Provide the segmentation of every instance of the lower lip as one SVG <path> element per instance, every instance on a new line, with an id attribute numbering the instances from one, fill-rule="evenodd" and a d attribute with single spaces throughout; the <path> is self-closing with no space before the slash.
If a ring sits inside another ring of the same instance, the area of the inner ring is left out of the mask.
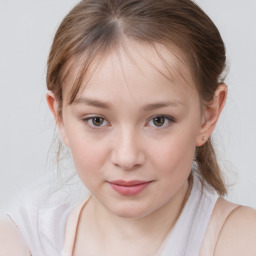
<path id="1" fill-rule="evenodd" d="M 151 182 L 146 182 L 148 183 L 144 183 L 135 185 L 131 185 L 127 186 L 121 185 L 110 183 L 109 183 L 114 190 L 120 194 L 126 196 L 133 196 L 138 194 L 144 190 Z"/>

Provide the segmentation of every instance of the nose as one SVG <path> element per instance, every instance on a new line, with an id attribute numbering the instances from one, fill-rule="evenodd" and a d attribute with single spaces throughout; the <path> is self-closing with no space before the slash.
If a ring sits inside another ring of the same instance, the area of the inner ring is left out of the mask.
<path id="1" fill-rule="evenodd" d="M 134 132 L 131 131 L 131 129 L 123 129 L 117 134 L 116 134 L 113 145 L 113 151 L 112 149 L 111 159 L 112 163 L 122 169 L 126 170 L 130 170 L 136 168 L 137 168 L 142 165 L 143 165 L 146 159 L 145 154 L 143 150 L 143 145 L 140 139 L 139 140 L 139 135 Z"/>

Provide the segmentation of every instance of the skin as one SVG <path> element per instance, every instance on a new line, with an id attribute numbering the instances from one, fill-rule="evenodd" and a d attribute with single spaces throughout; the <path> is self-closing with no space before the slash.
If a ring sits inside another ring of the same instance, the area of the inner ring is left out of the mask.
<path id="1" fill-rule="evenodd" d="M 128 48 L 133 49 L 132 58 L 121 48 L 108 54 L 98 67 L 87 84 L 80 90 L 74 103 L 69 106 L 67 96 L 76 74 L 71 75 L 66 83 L 67 87 L 64 93 L 64 102 L 62 108 L 62 116 L 58 115 L 58 104 L 52 92 L 48 92 L 47 97 L 48 104 L 56 120 L 59 132 L 63 141 L 71 150 L 77 172 L 82 182 L 91 192 L 93 196 L 82 213 L 80 221 L 74 255 L 121 255 L 155 255 L 165 238 L 172 228 L 180 212 L 182 203 L 188 187 L 187 180 L 191 170 L 196 146 L 201 146 L 211 134 L 214 128 L 225 103 L 227 89 L 224 84 L 219 86 L 211 103 L 202 107 L 199 95 L 188 68 L 182 63 L 178 61 L 174 54 L 167 52 L 162 46 L 157 46 L 159 51 L 164 55 L 168 54 L 169 67 L 166 66 L 153 48 L 133 41 L 127 41 Z M 125 196 L 115 192 L 109 183 L 114 180 L 135 180 L 150 181 L 149 185 L 137 195 L 131 196 Z M 100 117 L 95 122 L 94 116 Z"/>
<path id="2" fill-rule="evenodd" d="M 171 75 L 152 49 L 131 41 L 129 46 L 134 50 L 133 55 L 136 65 L 121 51 L 121 55 L 116 55 L 114 51 L 105 59 L 90 82 L 79 94 L 78 98 L 90 96 L 111 104 L 111 109 L 104 109 L 83 103 L 68 105 L 67 100 L 68 87 L 64 95 L 64 102 L 62 116 L 58 114 L 58 104 L 52 91 L 47 93 L 47 101 L 56 121 L 63 142 L 71 149 L 80 178 L 91 191 L 93 195 L 81 214 L 74 249 L 72 256 L 89 255 L 119 255 L 126 256 L 149 255 L 160 256 L 167 236 L 179 215 L 187 188 L 187 178 L 192 164 L 195 147 L 203 144 L 210 135 L 216 124 L 225 102 L 227 89 L 223 84 L 218 87 L 212 101 L 203 107 L 199 103 L 199 97 L 187 68 L 179 63 L 172 54 L 169 55 L 171 63 Z M 201 249 L 199 256 L 256 256 L 256 211 L 248 207 L 239 207 L 229 215 L 225 223 L 219 221 L 221 214 L 233 204 L 219 197 L 213 211 Z M 27 245 L 16 227 L 4 216 L 0 216 L 0 255 L 27 255 Z M 148 179 L 153 181 L 146 189 L 137 195 L 131 197 L 121 196 L 111 189 L 106 181 L 119 178 L 124 179 Z M 92 131 L 91 123 L 82 119 L 89 113 L 95 115 L 103 115 L 108 122 L 103 121 L 104 126 Z M 166 107 L 156 108 L 146 111 L 140 110 L 148 104 L 166 101 L 166 99 L 182 103 Z M 156 127 L 151 116 L 160 115 L 172 115 L 175 120 Z M 217 241 L 211 246 L 211 235 L 216 236 Z M 221 232 L 215 233 L 215 226 L 221 227 Z M 70 85 L 75 77 L 70 77 L 69 81 Z M 165 80 L 167 73 L 170 79 Z M 154 67 L 147 64 L 154 63 Z M 182 74 L 176 70 L 182 70 Z"/>
<path id="3" fill-rule="evenodd" d="M 21 233 L 17 228 L 5 215 L 1 214 L 0 215 L 0 231 L 1 229 L 0 236 L 0 255 L 16 256 L 19 255 L 28 255 L 28 247 Z"/>
<path id="4" fill-rule="evenodd" d="M 220 233 L 219 238 L 217 242 L 214 255 L 217 256 L 223 256 L 228 255 L 239 256 L 241 255 L 252 256 L 256 255 L 256 211 L 249 207 L 244 206 L 239 208 L 231 214 L 225 223 Z M 229 204 L 230 202 L 225 201 L 224 204 Z"/>
<path id="5" fill-rule="evenodd" d="M 250 207 L 242 206 L 237 205 L 226 200 L 220 197 L 217 201 L 210 219 L 209 224 L 206 231 L 205 236 L 200 249 L 199 256 L 227 256 L 225 255 L 239 256 L 243 255 L 248 256 L 252 256 L 256 255 L 256 243 L 255 245 L 256 237 L 256 211 Z"/>

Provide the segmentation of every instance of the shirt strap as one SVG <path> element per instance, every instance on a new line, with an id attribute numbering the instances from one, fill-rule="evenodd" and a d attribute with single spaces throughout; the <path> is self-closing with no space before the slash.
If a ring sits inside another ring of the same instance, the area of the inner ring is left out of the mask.
<path id="1" fill-rule="evenodd" d="M 202 245 L 200 251 L 199 256 L 210 256 L 214 255 L 214 251 L 215 251 L 219 236 L 224 225 L 229 217 L 236 209 L 240 207 L 240 205 L 235 204 L 224 200 L 224 199 L 220 197 L 217 201 L 214 209 L 211 216 Z"/>
<path id="2" fill-rule="evenodd" d="M 66 225 L 65 233 L 65 237 L 64 244 L 61 254 L 61 256 L 70 256 L 73 254 L 74 246 L 76 238 L 77 232 L 78 227 L 81 214 L 83 209 L 91 197 L 91 195 L 87 198 L 84 200 L 77 206 L 72 210 L 68 217 Z"/>

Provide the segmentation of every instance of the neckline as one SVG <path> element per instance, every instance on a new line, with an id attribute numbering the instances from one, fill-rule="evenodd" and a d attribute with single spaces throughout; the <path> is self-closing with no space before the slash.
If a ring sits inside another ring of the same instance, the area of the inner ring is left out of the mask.
<path id="1" fill-rule="evenodd" d="M 93 195 L 89 195 L 89 196 L 73 209 L 68 217 L 66 227 L 64 245 L 61 256 L 73 256 L 78 231 L 78 227 L 81 219 L 82 212 L 92 196 Z M 172 233 L 173 230 L 182 213 L 187 202 L 189 198 L 193 188 L 193 177 L 189 185 L 186 193 L 182 207 L 173 227 L 164 240 L 161 247 L 160 247 L 158 251 L 162 251 L 163 250 L 168 239 Z"/>
<path id="2" fill-rule="evenodd" d="M 162 251 L 163 250 L 165 245 L 168 240 L 168 239 L 172 233 L 172 231 L 174 228 L 181 215 L 188 200 L 190 196 L 193 186 L 193 176 L 190 176 L 188 180 L 188 185 L 187 190 L 184 197 L 179 213 L 174 222 L 173 226 L 162 243 L 162 244 L 158 250 L 157 254 L 158 256 L 158 252 Z M 75 229 L 74 229 L 72 242 L 71 249 L 72 254 L 69 256 L 73 256 L 73 251 L 74 253 L 76 238 L 77 240 L 78 229 L 79 223 L 80 225 L 81 217 L 82 213 L 86 205 L 92 196 L 91 194 L 90 197 L 82 202 L 78 207 L 76 217 L 75 219 L 76 221 Z"/>
<path id="3" fill-rule="evenodd" d="M 76 206 L 70 214 L 67 221 L 66 228 L 64 246 L 62 252 L 62 256 L 73 256 L 74 248 L 78 230 L 78 226 L 80 222 L 81 215 L 84 208 L 92 196 L 93 195 L 89 195 L 86 199 L 81 202 L 78 206 Z M 191 199 L 191 195 L 195 193 L 196 190 L 199 190 L 198 186 L 199 181 L 197 176 L 193 175 L 192 183 L 192 187 L 185 204 L 184 205 L 172 229 L 167 236 L 163 243 L 163 250 L 161 255 L 166 255 L 167 249 L 168 251 L 170 250 L 166 246 L 166 244 L 169 244 L 170 240 L 173 240 L 173 233 L 176 233 L 176 231 L 178 227 L 179 229 L 182 224 L 184 217 L 185 212 L 187 212 L 194 200 Z"/>

